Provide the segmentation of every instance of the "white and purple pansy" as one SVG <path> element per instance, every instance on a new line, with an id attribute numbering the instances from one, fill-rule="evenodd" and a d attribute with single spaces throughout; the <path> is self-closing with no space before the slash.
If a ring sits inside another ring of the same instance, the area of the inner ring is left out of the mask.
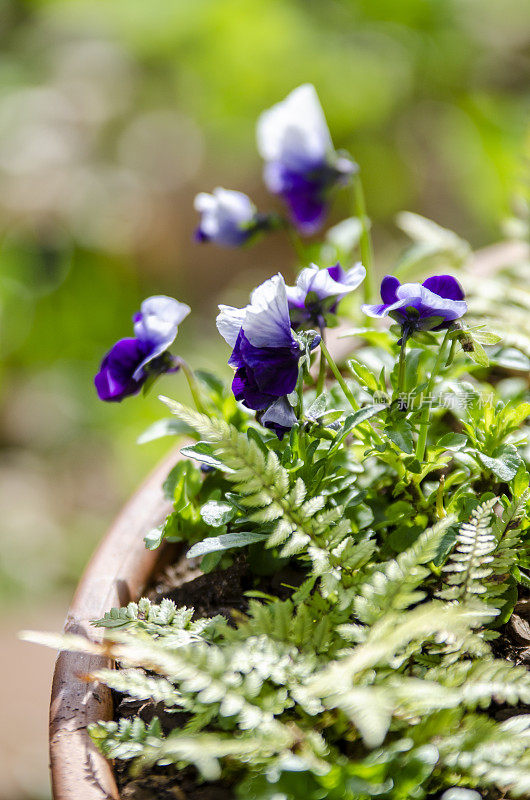
<path id="1" fill-rule="evenodd" d="M 190 312 L 189 306 L 167 296 L 151 296 L 142 303 L 141 308 L 133 317 L 135 337 L 120 339 L 104 357 L 99 371 L 94 380 L 99 399 L 106 401 L 121 401 L 126 397 L 138 393 L 149 376 L 157 375 L 178 369 L 178 362 L 167 352 L 176 337 L 179 325 Z"/>
<path id="2" fill-rule="evenodd" d="M 302 325 L 307 324 L 322 329 L 327 325 L 327 316 L 335 314 L 338 303 L 342 298 L 357 288 L 363 281 L 366 275 L 366 270 L 361 263 L 357 263 L 350 270 L 345 270 L 338 264 L 322 269 L 313 264 L 302 270 L 297 279 L 295 286 L 286 287 L 292 327 L 296 329 Z"/>
<path id="3" fill-rule="evenodd" d="M 264 179 L 269 191 L 282 197 L 290 211 L 293 222 L 302 234 L 310 235 L 318 231 L 325 219 L 328 209 L 329 193 L 336 185 L 344 185 L 357 170 L 357 166 L 349 157 L 340 155 L 335 151 L 323 111 L 315 89 L 311 84 L 304 84 L 294 90 L 282 101 L 261 114 L 257 126 L 257 144 L 259 152 L 265 161 Z"/>
<path id="4" fill-rule="evenodd" d="M 237 247 L 243 245 L 259 230 L 265 227 L 266 217 L 259 215 L 255 206 L 247 195 L 239 191 L 229 190 L 218 187 L 210 194 L 203 192 L 195 196 L 194 207 L 201 215 L 201 219 L 195 233 L 196 240 L 200 242 L 210 242 L 227 247 Z"/>
<path id="5" fill-rule="evenodd" d="M 295 389 L 298 377 L 298 363 L 304 352 L 291 327 L 285 282 L 282 274 L 277 274 L 263 283 L 252 292 L 250 304 L 242 309 L 221 305 L 217 321 L 218 330 L 233 350 L 228 363 L 236 370 L 232 385 L 234 396 L 252 410 L 265 410 L 279 398 L 290 393 Z"/>
<path id="6" fill-rule="evenodd" d="M 378 305 L 363 305 L 362 309 L 368 316 L 375 317 L 390 316 L 401 325 L 405 339 L 417 330 L 437 330 L 448 328 L 452 322 L 462 317 L 467 312 L 467 304 L 464 299 L 465 295 L 463 289 L 455 278 L 449 275 L 432 276 L 422 283 L 401 283 L 395 276 L 386 275 L 381 284 L 381 296 L 383 303 Z"/>

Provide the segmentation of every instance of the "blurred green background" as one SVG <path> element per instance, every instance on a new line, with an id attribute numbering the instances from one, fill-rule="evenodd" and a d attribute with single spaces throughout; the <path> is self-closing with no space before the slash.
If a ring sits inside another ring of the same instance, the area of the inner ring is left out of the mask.
<path id="1" fill-rule="evenodd" d="M 429 216 L 480 246 L 501 238 L 501 223 L 524 176 L 530 105 L 530 3 L 526 0 L 136 0 L 3 0 L 0 4 L 0 488 L 1 527 L 0 586 L 3 669 L 10 682 L 6 714 L 24 717 L 17 734 L 4 734 L 1 796 L 6 800 L 47 798 L 45 711 L 50 659 L 14 641 L 19 627 L 58 628 L 81 567 L 125 497 L 168 447 L 168 441 L 137 446 L 136 437 L 163 412 L 155 395 L 109 406 L 98 402 L 91 382 L 101 357 L 115 339 L 130 333 L 130 317 L 148 293 L 168 293 L 192 305 L 194 314 L 183 324 L 177 347 L 195 367 L 223 369 L 228 354 L 214 327 L 217 302 L 243 303 L 249 287 L 280 269 L 290 276 L 292 255 L 279 235 L 241 252 L 193 244 L 194 193 L 220 185 L 249 192 L 263 211 L 275 206 L 263 189 L 253 130 L 259 113 L 304 81 L 316 84 L 337 147 L 347 148 L 361 165 L 381 269 L 404 244 L 393 225 L 395 213 L 405 208 Z M 158 386 L 167 394 L 184 393 L 181 376 L 165 377 Z M 332 220 L 348 214 L 345 197 L 337 201 Z"/>

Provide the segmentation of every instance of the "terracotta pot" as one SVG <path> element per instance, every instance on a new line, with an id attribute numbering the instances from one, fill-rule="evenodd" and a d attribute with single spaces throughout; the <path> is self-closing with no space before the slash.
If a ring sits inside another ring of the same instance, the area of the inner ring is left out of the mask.
<path id="1" fill-rule="evenodd" d="M 112 607 L 119 607 L 139 598 L 150 577 L 164 556 L 163 548 L 157 551 L 148 551 L 142 539 L 148 531 L 162 522 L 171 509 L 171 504 L 164 498 L 161 486 L 167 474 L 180 457 L 178 450 L 174 450 L 156 468 L 124 508 L 95 552 L 80 581 L 65 622 L 65 632 L 85 635 L 96 641 L 101 633 L 90 625 L 91 620 L 99 618 Z M 50 711 L 50 760 L 53 800 L 104 800 L 120 798 L 111 765 L 92 744 L 86 729 L 91 722 L 113 719 L 111 691 L 99 684 L 87 683 L 83 676 L 100 668 L 112 666 L 110 659 L 61 651 L 57 659 L 53 680 Z"/>
<path id="2" fill-rule="evenodd" d="M 67 617 L 64 631 L 84 634 L 94 640 L 101 634 L 89 624 L 91 620 L 102 617 L 111 607 L 122 606 L 132 600 L 137 600 L 159 563 L 161 553 L 145 550 L 143 536 L 163 520 L 172 507 L 162 495 L 161 485 L 166 475 L 180 457 L 176 449 L 159 465 L 125 507 L 96 551 L 80 582 Z M 99 668 L 111 666 L 110 659 L 64 652 L 58 655 L 53 682 L 50 715 L 50 753 L 53 800 L 120 800 L 111 764 L 95 749 L 86 731 L 87 725 L 98 720 L 111 720 L 113 712 L 110 691 L 98 684 L 88 683 L 81 677 Z M 478 274 L 486 276 L 515 260 L 529 256 L 528 246 L 517 243 L 508 243 L 488 248 L 476 254 L 470 268 Z M 339 339 L 336 344 L 338 350 L 352 346 Z"/>

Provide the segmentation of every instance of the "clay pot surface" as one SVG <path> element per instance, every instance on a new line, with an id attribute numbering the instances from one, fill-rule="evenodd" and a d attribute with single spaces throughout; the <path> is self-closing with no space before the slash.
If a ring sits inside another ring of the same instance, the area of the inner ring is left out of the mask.
<path id="1" fill-rule="evenodd" d="M 155 469 L 117 517 L 91 559 L 81 579 L 66 618 L 64 632 L 88 636 L 93 642 L 101 638 L 101 630 L 90 625 L 91 621 L 102 617 L 106 611 L 138 599 L 163 555 L 163 548 L 154 552 L 146 549 L 143 539 L 147 532 L 162 522 L 171 510 L 171 503 L 163 497 L 162 484 L 168 473 L 181 456 L 175 449 Z M 90 723 L 113 718 L 111 691 L 103 685 L 85 681 L 85 676 L 98 669 L 112 666 L 111 660 L 105 657 L 66 652 L 58 654 L 53 680 L 50 713 L 50 762 L 53 800 L 97 800 L 118 799 L 119 795 L 111 764 L 97 751 L 86 730 Z"/>

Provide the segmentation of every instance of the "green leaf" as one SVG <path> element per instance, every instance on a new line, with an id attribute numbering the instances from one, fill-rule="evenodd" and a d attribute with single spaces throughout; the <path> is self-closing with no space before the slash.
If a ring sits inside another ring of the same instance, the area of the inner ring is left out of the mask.
<path id="1" fill-rule="evenodd" d="M 484 349 L 480 343 L 473 338 L 472 341 L 472 349 L 466 349 L 465 351 L 467 354 L 473 361 L 481 366 L 488 367 L 489 365 L 489 359 Z"/>
<path id="2" fill-rule="evenodd" d="M 162 438 L 166 436 L 190 435 L 194 435 L 194 431 L 183 421 L 173 418 L 163 418 L 155 422 L 144 431 L 137 439 L 137 444 L 142 444 Z"/>
<path id="3" fill-rule="evenodd" d="M 202 506 L 200 513 L 202 518 L 206 524 L 212 527 L 220 527 L 226 524 L 234 518 L 236 510 L 230 503 L 216 500 L 210 500 Z"/>
<path id="4" fill-rule="evenodd" d="M 323 394 L 318 395 L 308 408 L 307 408 L 305 413 L 308 418 L 316 420 L 320 418 L 325 415 L 327 408 L 327 397 L 325 393 L 321 393 Z"/>
<path id="5" fill-rule="evenodd" d="M 529 486 L 529 474 L 524 464 L 522 462 L 514 479 L 513 488 L 514 495 L 516 499 L 519 499 L 528 488 Z"/>
<path id="6" fill-rule="evenodd" d="M 413 444 L 412 429 L 408 421 L 402 420 L 391 428 L 387 428 L 385 432 L 388 438 L 404 452 L 411 455 L 413 451 Z"/>
<path id="7" fill-rule="evenodd" d="M 527 373 L 530 369 L 530 358 L 521 351 L 514 348 L 503 348 L 493 356 L 491 356 L 491 362 L 495 364 L 509 370 L 521 371 Z"/>
<path id="8" fill-rule="evenodd" d="M 521 457 L 514 445 L 505 445 L 496 449 L 493 456 L 489 456 L 479 451 L 478 456 L 483 465 L 489 469 L 499 478 L 504 481 L 510 481 L 517 473 L 521 464 Z"/>
<path id="9" fill-rule="evenodd" d="M 502 337 L 489 331 L 483 330 L 478 329 L 469 331 L 472 336 L 474 341 L 479 343 L 483 345 L 490 346 L 498 344 L 501 340 Z"/>
<path id="10" fill-rule="evenodd" d="M 333 453 L 338 447 L 357 426 L 374 416 L 380 413 L 388 407 L 386 404 L 382 404 L 376 403 L 376 404 L 364 406 L 346 417 L 342 428 L 339 432 L 334 440 L 333 447 Z"/>
<path id="11" fill-rule="evenodd" d="M 229 533 L 207 538 L 193 545 L 187 553 L 187 558 L 191 558 L 203 556 L 207 554 L 230 549 L 244 547 L 255 542 L 263 541 L 268 538 L 267 534 L 262 534 L 255 532 L 239 532 L 237 533 Z"/>
<path id="12" fill-rule="evenodd" d="M 146 549 L 151 550 L 156 550 L 160 545 L 164 537 L 164 526 L 159 526 L 153 529 L 144 537 L 144 541 Z"/>
<path id="13" fill-rule="evenodd" d="M 511 408 L 506 408 L 505 413 L 505 419 L 509 422 L 512 429 L 518 428 L 530 415 L 530 403 L 526 402 L 522 402 Z"/>
<path id="14" fill-rule="evenodd" d="M 191 498 L 196 496 L 200 490 L 202 483 L 201 473 L 193 463 L 185 461 L 179 461 L 170 472 L 163 484 L 164 495 L 170 500 L 173 500 L 177 505 L 183 501 L 186 502 Z"/>
<path id="15" fill-rule="evenodd" d="M 358 380 L 368 389 L 374 392 L 380 388 L 377 379 L 366 365 L 351 358 L 348 362 L 348 366 Z"/>
<path id="16" fill-rule="evenodd" d="M 467 443 L 468 439 L 466 435 L 461 433 L 450 433 L 446 434 L 438 440 L 437 445 L 438 447 L 446 449 L 459 449 Z"/>
<path id="17" fill-rule="evenodd" d="M 206 442 L 200 441 L 197 444 L 185 447 L 180 450 L 181 454 L 189 458 L 196 460 L 209 466 L 223 470 L 225 472 L 231 472 L 231 469 L 213 455 L 213 450 L 210 444 Z"/>
<path id="18" fill-rule="evenodd" d="M 328 230 L 326 234 L 326 240 L 336 247 L 340 251 L 346 255 L 350 253 L 360 240 L 363 228 L 359 217 L 351 217 L 342 221 Z"/>

